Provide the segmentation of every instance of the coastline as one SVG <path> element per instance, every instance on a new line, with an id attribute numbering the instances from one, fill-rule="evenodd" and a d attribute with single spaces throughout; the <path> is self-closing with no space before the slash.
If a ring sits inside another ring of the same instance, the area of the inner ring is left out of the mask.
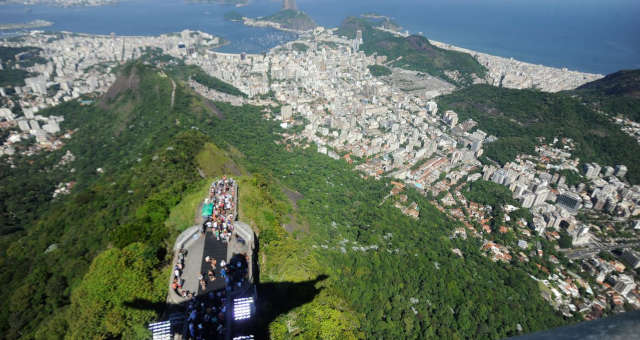
<path id="1" fill-rule="evenodd" d="M 43 20 L 37 19 L 39 20 L 34 20 L 29 22 L 23 23 L 4 24 L 0 24 L 0 31 L 5 30 L 10 30 L 31 29 L 40 28 L 53 26 L 54 23 L 50 21 Z"/>
<path id="2" fill-rule="evenodd" d="M 530 63 L 510 58 L 493 55 L 472 50 L 446 43 L 429 39 L 430 43 L 437 47 L 448 50 L 466 53 L 472 56 L 488 70 L 487 77 L 487 81 L 489 85 L 518 89 L 532 88 L 548 92 L 556 92 L 574 89 L 586 83 L 603 78 L 606 75 L 585 72 Z"/>
<path id="3" fill-rule="evenodd" d="M 241 21 L 243 25 L 254 27 L 271 28 L 286 32 L 298 34 L 304 34 L 313 30 L 299 30 L 291 29 L 283 27 L 278 23 L 270 21 L 249 18 L 243 16 Z"/>
<path id="4" fill-rule="evenodd" d="M 439 41 L 429 39 L 430 43 L 439 48 L 468 54 L 475 58 L 479 63 L 487 69 L 487 74 L 484 80 L 489 84 L 494 86 L 517 89 L 535 89 L 547 92 L 556 92 L 574 89 L 586 83 L 600 79 L 605 75 L 577 71 L 566 68 L 560 68 L 530 63 L 510 58 L 493 55 L 472 50 Z M 379 30 L 390 33 L 398 37 L 405 38 L 411 35 L 408 31 L 402 32 L 382 27 L 374 27 Z"/>
<path id="5" fill-rule="evenodd" d="M 466 53 L 472 56 L 487 69 L 487 74 L 483 80 L 479 82 L 495 86 L 517 89 L 535 89 L 547 92 L 556 92 L 574 89 L 584 84 L 604 77 L 604 75 L 584 72 L 524 62 L 515 59 L 492 55 L 472 50 L 435 40 L 429 40 L 434 46 L 444 49 Z M 297 34 L 306 34 L 313 30 L 303 31 L 285 28 L 278 23 L 242 17 L 242 25 L 264 28 L 270 28 L 285 32 Z M 77 33 L 66 31 L 59 31 L 63 33 L 84 36 L 99 36 L 106 37 L 107 35 L 84 33 Z M 225 39 L 219 42 L 212 50 L 218 49 L 230 44 L 232 42 Z M 377 28 L 403 37 L 407 36 L 409 32 L 399 32 L 377 27 Z M 131 37 L 143 38 L 148 37 L 154 37 L 154 35 L 132 35 Z"/>
<path id="6" fill-rule="evenodd" d="M 20 4 L 25 6 L 46 5 L 63 8 L 84 7 L 96 7 L 116 4 L 121 0 L 10 0 L 5 3 L 8 4 Z"/>

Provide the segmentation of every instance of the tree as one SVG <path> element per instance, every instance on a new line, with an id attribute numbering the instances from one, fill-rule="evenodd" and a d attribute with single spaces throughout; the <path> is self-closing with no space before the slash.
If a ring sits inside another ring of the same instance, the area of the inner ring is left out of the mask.
<path id="1" fill-rule="evenodd" d="M 559 234 L 560 234 L 559 244 L 561 248 L 571 248 L 572 244 L 572 240 L 570 235 L 565 231 L 564 230 L 560 230 Z"/>
<path id="2" fill-rule="evenodd" d="M 71 313 L 72 317 L 69 321 L 69 337 L 74 339 L 113 338 L 141 339 L 149 337 L 143 325 L 158 316 L 153 310 L 141 310 L 132 308 L 127 304 L 139 299 L 154 302 L 162 302 L 166 292 L 166 286 L 161 283 L 166 282 L 166 276 L 158 277 L 160 284 L 154 284 L 154 270 L 158 263 L 152 248 L 141 243 L 134 243 L 123 249 L 113 248 L 105 251 L 95 258 L 88 272 L 80 284 L 73 292 L 71 300 Z"/>

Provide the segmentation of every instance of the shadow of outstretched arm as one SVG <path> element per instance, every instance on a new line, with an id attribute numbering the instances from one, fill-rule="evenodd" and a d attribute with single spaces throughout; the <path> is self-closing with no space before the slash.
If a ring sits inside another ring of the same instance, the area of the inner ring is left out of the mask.
<path id="1" fill-rule="evenodd" d="M 148 310 L 155 311 L 159 316 L 168 308 L 168 304 L 164 302 L 154 302 L 144 299 L 133 299 L 135 300 L 125 302 L 122 304 L 126 307 L 139 310 Z"/>
<path id="2" fill-rule="evenodd" d="M 300 282 L 277 282 L 261 283 L 258 287 L 258 292 L 257 327 L 256 332 L 259 339 L 269 339 L 269 334 L 268 327 L 271 322 L 275 320 L 278 316 L 285 314 L 298 307 L 310 302 L 322 291 L 323 287 L 317 288 L 316 285 L 327 279 L 328 275 L 320 275 L 316 279 Z"/>

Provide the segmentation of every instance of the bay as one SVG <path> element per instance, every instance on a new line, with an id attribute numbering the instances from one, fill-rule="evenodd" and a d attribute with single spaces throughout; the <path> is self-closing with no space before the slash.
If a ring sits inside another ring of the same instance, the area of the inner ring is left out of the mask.
<path id="1" fill-rule="evenodd" d="M 240 8 L 232 6 L 206 2 L 188 2 L 180 0 L 126 0 L 116 4 L 92 7 L 61 7 L 42 5 L 31 6 L 15 5 L 0 5 L 0 23 L 20 23 L 41 19 L 53 22 L 53 26 L 42 29 L 49 31 L 68 31 L 77 33 L 131 35 L 156 35 L 181 31 L 185 29 L 198 30 L 219 36 L 230 42 L 217 50 L 229 53 L 262 53 L 284 42 L 294 39 L 297 35 L 268 28 L 247 27 L 241 23 L 224 20 L 224 14 L 233 10 L 241 11 L 244 15 L 251 16 L 263 15 L 279 10 L 280 4 L 272 2 L 264 1 Z"/>
<path id="2" fill-rule="evenodd" d="M 412 33 L 420 32 L 429 38 L 482 52 L 555 67 L 565 67 L 578 71 L 607 74 L 622 69 L 640 68 L 640 2 L 633 0 L 447 0 L 298 0 L 298 6 L 323 26 L 336 27 L 346 16 L 372 12 L 388 15 Z M 226 52 L 262 53 L 281 43 L 294 39 L 295 35 L 270 29 L 249 27 L 223 20 L 224 13 L 234 10 L 251 17 L 267 15 L 279 10 L 282 1 L 254 0 L 247 6 L 238 8 L 234 6 L 203 2 L 186 2 L 182 0 L 125 0 L 117 4 L 98 7 L 84 7 L 66 8 L 47 6 L 0 5 L 0 23 L 17 23 L 41 19 L 55 22 L 48 30 L 66 30 L 74 32 L 98 34 L 151 35 L 180 31 L 186 29 L 200 30 L 223 37 L 232 42 L 219 50 Z"/>

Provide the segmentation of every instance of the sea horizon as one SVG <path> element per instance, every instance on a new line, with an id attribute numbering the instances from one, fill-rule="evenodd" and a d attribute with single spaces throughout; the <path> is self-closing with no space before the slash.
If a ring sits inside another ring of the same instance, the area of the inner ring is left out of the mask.
<path id="1" fill-rule="evenodd" d="M 488 0 L 480 4 L 470 0 L 436 0 L 432 1 L 406 0 L 405 6 L 398 6 L 382 0 L 371 0 L 363 7 L 361 1 L 340 2 L 336 0 L 298 0 L 298 7 L 309 14 L 318 24 L 329 28 L 336 27 L 348 16 L 374 12 L 388 16 L 412 34 L 421 34 L 430 39 L 475 51 L 535 64 L 590 73 L 608 74 L 623 69 L 640 68 L 640 33 L 640 26 L 633 21 L 634 15 L 640 13 L 640 5 L 631 4 L 631 10 L 618 11 L 628 0 L 615 0 L 606 4 L 596 1 L 585 0 L 583 6 L 573 6 L 578 2 L 571 0 L 562 6 L 543 0 L 538 5 L 524 1 Z M 218 49 L 223 52 L 237 53 L 241 52 L 262 53 L 284 42 L 294 39 L 296 35 L 268 28 L 248 27 L 236 22 L 224 21 L 224 14 L 233 10 L 250 17 L 264 16 L 279 10 L 281 2 L 264 0 L 250 2 L 249 6 L 239 7 L 203 2 L 190 2 L 178 0 L 129 0 L 114 4 L 96 7 L 75 7 L 65 8 L 46 5 L 27 6 L 15 4 L 0 5 L 0 24 L 23 23 L 38 19 L 52 21 L 54 25 L 42 29 L 49 31 L 70 31 L 75 33 L 133 35 L 157 35 L 189 29 L 203 31 L 229 40 L 230 44 Z M 482 18 L 482 26 L 473 20 L 473 16 Z M 595 20 L 585 23 L 584 16 Z M 606 6 L 607 12 L 598 11 Z M 580 15 L 571 11 L 581 11 Z"/>

